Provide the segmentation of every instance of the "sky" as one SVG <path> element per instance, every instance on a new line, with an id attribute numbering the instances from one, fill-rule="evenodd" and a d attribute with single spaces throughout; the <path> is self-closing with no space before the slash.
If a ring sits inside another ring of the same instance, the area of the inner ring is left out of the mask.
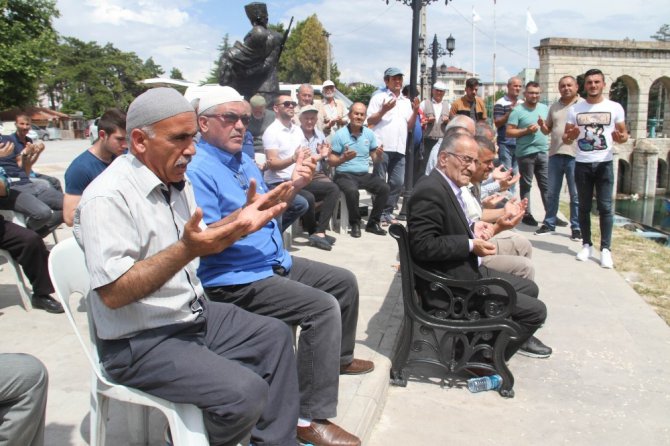
<path id="1" fill-rule="evenodd" d="M 647 0 L 643 6 L 636 7 L 627 1 L 575 0 L 548 1 L 514 0 L 497 0 L 494 8 L 494 0 L 453 0 L 446 6 L 444 0 L 434 0 L 427 7 L 427 40 L 431 41 L 436 33 L 443 48 L 450 33 L 457 40 L 454 55 L 440 58 L 437 63 L 472 70 L 474 61 L 475 71 L 483 81 L 494 81 L 493 58 L 495 41 L 495 81 L 503 82 L 523 69 L 529 60 L 530 67 L 537 68 L 539 64 L 536 48 L 544 37 L 560 37 L 599 39 L 632 39 L 646 42 L 665 23 L 670 23 L 670 3 L 666 0 Z M 61 17 L 54 20 L 54 26 L 60 34 L 103 45 L 109 42 L 122 51 L 133 51 L 144 60 L 151 57 L 164 68 L 166 78 L 173 67 L 177 67 L 188 81 L 203 82 L 218 56 L 217 48 L 227 32 L 232 42 L 242 39 L 251 27 L 243 9 L 248 0 L 56 0 Z M 397 66 L 409 75 L 412 13 L 411 8 L 396 0 L 354 0 L 267 0 L 270 22 L 287 24 L 293 15 L 298 22 L 315 13 L 329 33 L 334 59 L 341 73 L 340 80 L 347 82 L 361 81 L 377 85 L 383 84 L 383 71 L 390 66 Z M 528 10 L 537 27 L 537 32 L 531 35 L 526 31 Z M 473 8 L 480 19 L 475 23 L 473 56 Z M 428 70 L 433 63 L 428 59 Z"/>

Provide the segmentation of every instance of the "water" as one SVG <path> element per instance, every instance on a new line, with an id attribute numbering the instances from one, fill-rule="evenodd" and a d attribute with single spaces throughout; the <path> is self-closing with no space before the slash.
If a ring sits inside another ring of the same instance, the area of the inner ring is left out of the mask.
<path id="1" fill-rule="evenodd" d="M 664 199 L 669 197 L 657 197 L 654 199 L 641 199 L 634 201 L 629 199 L 625 200 L 616 199 L 615 204 L 615 212 L 634 221 L 653 227 L 665 233 L 670 233 L 670 214 L 666 209 Z"/>

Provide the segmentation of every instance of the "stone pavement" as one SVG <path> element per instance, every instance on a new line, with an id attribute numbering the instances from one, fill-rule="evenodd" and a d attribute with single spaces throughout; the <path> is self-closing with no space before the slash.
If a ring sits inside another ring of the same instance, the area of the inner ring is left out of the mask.
<path id="1" fill-rule="evenodd" d="M 293 239 L 292 254 L 349 268 L 357 275 L 361 293 L 356 355 L 376 361 L 376 371 L 369 375 L 341 377 L 338 423 L 362 437 L 366 446 L 411 445 L 431 442 L 461 444 L 564 444 L 670 444 L 670 434 L 667 419 L 670 409 L 670 380 L 667 375 L 670 364 L 670 329 L 615 271 L 601 269 L 596 262 L 578 263 L 573 258 L 580 243 L 570 241 L 564 228 L 556 235 L 535 237 L 529 227 L 521 227 L 533 240 L 538 281 L 549 310 L 549 320 L 538 336 L 555 350 L 552 357 L 544 360 L 516 357 L 509 362 L 516 379 L 514 399 L 503 399 L 495 392 L 471 394 L 464 388 L 442 388 L 439 382 L 410 382 L 406 388 L 388 387 L 390 355 L 402 315 L 399 278 L 396 273 L 397 253 L 395 240 L 366 233 L 358 240 L 341 233 L 331 253 L 309 247 L 304 236 Z M 27 312 L 22 308 L 11 273 L 6 266 L 0 273 L 0 352 L 28 352 L 43 360 L 50 372 L 49 398 L 47 410 L 46 444 L 56 446 L 89 444 L 89 367 L 65 317 L 36 310 Z M 60 177 L 68 161 L 87 146 L 84 141 L 49 143 L 47 153 L 55 147 L 39 170 Z M 108 445 L 124 445 L 129 443 L 123 404 L 112 402 L 108 427 Z M 162 445 L 163 418 L 159 413 L 151 414 L 151 445 Z M 60 239 L 71 236 L 69 229 L 60 229 Z"/>

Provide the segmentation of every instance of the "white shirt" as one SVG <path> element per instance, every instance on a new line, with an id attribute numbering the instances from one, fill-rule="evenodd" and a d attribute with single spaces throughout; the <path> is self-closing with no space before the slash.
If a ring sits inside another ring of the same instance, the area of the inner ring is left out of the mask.
<path id="1" fill-rule="evenodd" d="M 624 122 L 625 115 L 622 107 L 619 103 L 606 99 L 593 105 L 585 101 L 574 104 L 568 112 L 567 123 L 579 126 L 580 133 L 577 139 L 576 162 L 589 163 L 611 161 L 613 157 L 613 144 L 612 133 L 615 129 L 615 124 Z"/>
<path id="2" fill-rule="evenodd" d="M 278 150 L 278 159 L 284 159 L 292 157 L 298 147 L 302 145 L 304 137 L 301 127 L 292 123 L 288 128 L 277 118 L 265 131 L 262 138 L 264 150 Z M 264 179 L 267 184 L 271 184 L 278 183 L 290 180 L 294 170 L 295 162 L 280 170 L 266 170 L 264 174 Z"/>
<path id="3" fill-rule="evenodd" d="M 380 111 L 383 103 L 389 101 L 394 98 L 396 99 L 396 105 L 382 116 L 381 120 L 374 126 L 370 127 L 374 132 L 378 140 L 378 143 L 383 145 L 385 152 L 396 152 L 404 154 L 406 149 L 408 129 L 408 122 L 412 115 L 412 105 L 409 99 L 401 95 L 397 97 L 388 89 L 384 88 L 371 97 L 367 113 L 368 117 Z"/>
<path id="4" fill-rule="evenodd" d="M 169 187 L 170 197 L 169 204 L 162 192 L 169 190 L 156 175 L 130 153 L 119 157 L 86 188 L 75 214 L 74 235 L 84 251 L 91 282 L 91 290 L 88 296 L 98 335 L 102 339 L 119 339 L 131 337 L 145 330 L 195 320 L 198 314 L 191 311 L 190 304 L 194 299 L 203 295 L 203 289 L 196 273 L 199 261 L 195 258 L 151 295 L 117 309 L 111 309 L 103 303 L 96 289 L 115 281 L 130 269 L 136 262 L 150 257 L 172 245 L 181 238 L 184 225 L 196 208 L 191 182 L 187 181 L 180 192 L 174 185 Z"/>

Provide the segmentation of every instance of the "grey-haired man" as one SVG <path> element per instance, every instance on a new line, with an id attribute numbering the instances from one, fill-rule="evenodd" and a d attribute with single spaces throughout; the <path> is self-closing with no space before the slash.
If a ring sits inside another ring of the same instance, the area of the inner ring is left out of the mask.
<path id="1" fill-rule="evenodd" d="M 197 131 L 195 113 L 189 102 L 174 89 L 154 88 L 136 98 L 128 109 L 126 129 L 130 142 L 130 153 L 119 157 L 85 189 L 75 216 L 74 233 L 85 252 L 92 288 L 88 300 L 96 326 L 101 362 L 108 375 L 115 381 L 174 402 L 194 404 L 202 409 L 211 445 L 231 445 L 250 439 L 256 444 L 295 445 L 295 426 L 298 414 L 298 387 L 291 333 L 285 324 L 274 319 L 251 314 L 233 305 L 206 301 L 196 270 L 199 257 L 222 251 L 240 238 L 257 230 L 284 209 L 283 203 L 272 206 L 282 188 L 259 197 L 250 187 L 248 206 L 209 228 L 202 223 L 202 210 L 196 207 L 191 184 L 185 177 L 186 168 L 195 152 L 193 138 Z"/>

